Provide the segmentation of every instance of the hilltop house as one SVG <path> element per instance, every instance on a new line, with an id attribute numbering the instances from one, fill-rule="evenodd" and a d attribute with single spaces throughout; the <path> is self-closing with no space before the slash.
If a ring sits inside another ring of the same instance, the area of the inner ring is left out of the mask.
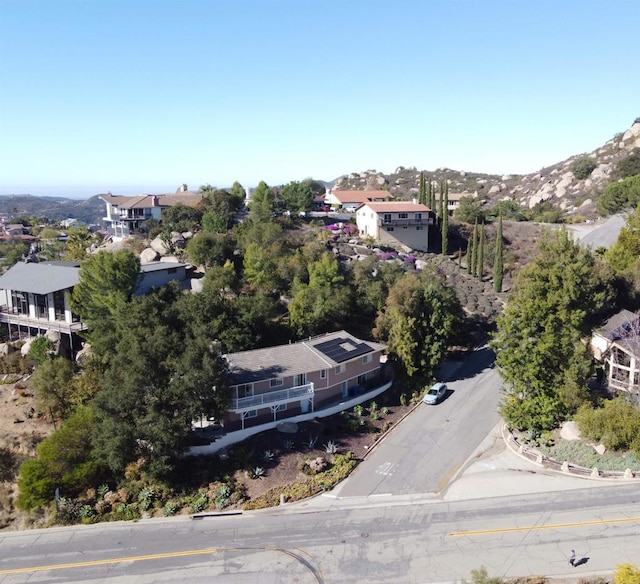
<path id="1" fill-rule="evenodd" d="M 388 191 L 382 190 L 336 190 L 328 189 L 325 195 L 324 202 L 333 209 L 342 209 L 348 212 L 354 212 L 358 206 L 364 203 L 374 201 L 385 201 L 389 199 L 390 195 Z"/>
<path id="2" fill-rule="evenodd" d="M 373 237 L 378 243 L 393 246 L 403 246 L 412 250 L 428 251 L 429 245 L 429 226 L 435 224 L 435 215 L 427 206 L 418 203 L 413 201 L 377 202 L 367 202 L 358 207 L 356 211 L 356 223 L 361 237 Z"/>
<path id="3" fill-rule="evenodd" d="M 103 219 L 108 233 L 114 241 L 125 239 L 142 227 L 144 222 L 153 219 L 161 222 L 163 211 L 179 204 L 194 207 L 202 201 L 202 195 L 184 190 L 174 194 L 158 195 L 120 196 L 108 194 L 98 197 L 106 203 L 106 215 Z"/>
<path id="4" fill-rule="evenodd" d="M 310 412 L 382 385 L 386 382 L 382 371 L 381 356 L 387 346 L 377 343 L 358 339 L 345 331 L 339 331 L 290 344 L 226 354 L 230 370 L 232 399 L 224 421 L 225 430 L 230 431 L 243 429 Z"/>
<path id="5" fill-rule="evenodd" d="M 70 296 L 74 287 L 79 281 L 80 263 L 74 262 L 50 261 L 52 262 L 18 262 L 4 273 L 0 278 L 0 323 L 7 326 L 8 339 L 24 336 L 30 337 L 56 330 L 72 347 L 73 335 L 87 328 L 72 311 L 70 305 Z M 153 287 L 160 287 L 174 280 L 183 281 L 186 277 L 186 264 L 165 262 L 156 262 L 141 265 L 139 282 L 135 294 L 140 295 L 148 294 Z"/>
<path id="6" fill-rule="evenodd" d="M 614 392 L 624 392 L 629 395 L 638 395 L 640 391 L 640 315 L 627 310 L 624 310 L 613 316 L 599 329 L 593 335 L 591 341 L 591 348 L 593 356 L 605 365 L 607 386 Z"/>

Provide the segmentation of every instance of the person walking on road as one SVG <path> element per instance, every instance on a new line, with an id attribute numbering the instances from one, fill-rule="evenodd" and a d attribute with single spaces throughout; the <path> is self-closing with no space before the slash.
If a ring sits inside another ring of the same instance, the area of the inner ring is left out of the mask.
<path id="1" fill-rule="evenodd" d="M 575 550 L 572 549 L 571 552 L 570 559 L 569 557 L 569 562 L 571 566 L 575 566 L 576 555 Z"/>

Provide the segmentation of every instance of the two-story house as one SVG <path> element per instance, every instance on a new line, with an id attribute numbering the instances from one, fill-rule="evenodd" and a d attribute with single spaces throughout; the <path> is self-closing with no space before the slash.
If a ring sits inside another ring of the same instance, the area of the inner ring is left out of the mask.
<path id="1" fill-rule="evenodd" d="M 61 338 L 68 347 L 68 355 L 73 354 L 72 347 L 78 343 L 73 335 L 87 328 L 71 310 L 70 301 L 72 290 L 79 283 L 80 263 L 74 262 L 50 261 L 52 262 L 18 262 L 4 273 L 0 278 L 0 324 L 7 326 L 6 335 L 9 339 L 32 337 L 52 331 L 61 332 Z M 186 264 L 171 262 L 155 262 L 141 265 L 140 276 L 135 294 L 143 295 L 174 280 L 184 281 L 186 277 Z"/>
<path id="2" fill-rule="evenodd" d="M 640 315 L 625 309 L 611 317 L 601 328 L 594 332 L 590 343 L 592 353 L 597 360 L 604 363 L 606 375 L 606 383 L 609 389 L 615 392 L 623 392 L 628 395 L 633 395 L 637 396 L 640 391 Z"/>
<path id="3" fill-rule="evenodd" d="M 381 356 L 387 346 L 374 342 L 361 340 L 344 331 L 340 331 L 293 343 L 266 348 L 226 354 L 229 365 L 232 399 L 224 421 L 226 431 L 242 429 L 313 411 L 383 385 L 385 381 L 382 371 Z"/>
<path id="4" fill-rule="evenodd" d="M 103 219 L 108 233 L 114 241 L 125 239 L 143 226 L 144 222 L 153 219 L 161 222 L 163 212 L 168 209 L 178 204 L 194 207 L 202 201 L 202 195 L 186 191 L 173 194 L 159 195 L 120 196 L 108 194 L 99 196 L 106 203 L 106 215 Z"/>
<path id="5" fill-rule="evenodd" d="M 342 209 L 348 212 L 354 212 L 358 206 L 364 203 L 373 201 L 378 202 L 388 200 L 390 196 L 389 192 L 384 190 L 335 190 L 329 189 L 325 194 L 324 203 L 334 209 Z"/>
<path id="6" fill-rule="evenodd" d="M 366 202 L 356 209 L 356 223 L 361 237 L 371 237 L 381 244 L 395 247 L 402 246 L 411 250 L 428 251 L 429 247 L 429 227 L 435 223 L 435 215 L 428 207 L 415 201 L 375 202 Z"/>

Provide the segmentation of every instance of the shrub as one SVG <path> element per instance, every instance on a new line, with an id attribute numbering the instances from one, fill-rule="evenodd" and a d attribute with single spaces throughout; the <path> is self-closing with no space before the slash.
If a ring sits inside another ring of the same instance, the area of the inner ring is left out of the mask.
<path id="1" fill-rule="evenodd" d="M 248 475 L 250 479 L 258 479 L 265 475 L 265 469 L 261 467 L 256 467 L 254 468 L 253 468 L 248 471 Z"/>
<path id="2" fill-rule="evenodd" d="M 471 570 L 471 584 L 504 584 L 504 580 L 498 577 L 494 577 L 492 578 L 488 577 L 488 573 L 485 567 L 483 566 L 478 569 Z M 469 584 L 468 582 L 463 580 L 463 584 Z"/>
<path id="3" fill-rule="evenodd" d="M 208 504 L 208 498 L 206 492 L 201 491 L 195 496 L 190 505 L 190 513 L 197 513 L 203 511 L 207 508 Z"/>
<path id="4" fill-rule="evenodd" d="M 175 514 L 179 508 L 180 506 L 178 502 L 176 501 L 169 501 L 164 505 L 163 510 L 163 516 L 167 517 Z"/>
<path id="5" fill-rule="evenodd" d="M 597 165 L 595 161 L 591 158 L 587 156 L 582 156 L 572 162 L 570 166 L 570 169 L 573 173 L 576 179 L 580 180 L 584 180 L 588 178 L 596 167 Z"/>
<path id="6" fill-rule="evenodd" d="M 637 149 L 626 158 L 622 160 L 617 164 L 615 174 L 616 178 L 628 178 L 628 177 L 640 175 L 640 150 Z"/>
<path id="7" fill-rule="evenodd" d="M 337 453 L 337 449 L 338 447 L 337 443 L 334 442 L 330 440 L 324 446 L 325 452 L 328 454 L 333 455 Z"/>
<path id="8" fill-rule="evenodd" d="M 585 437 L 594 440 L 600 441 L 608 448 L 616 451 L 633 449 L 636 454 L 640 454 L 640 411 L 632 404 L 625 399 L 620 397 L 605 402 L 603 408 L 595 409 L 586 404 L 579 409 L 576 415 L 576 422 L 580 430 Z"/>
<path id="9" fill-rule="evenodd" d="M 640 569 L 636 565 L 627 563 L 617 566 L 614 575 L 614 584 L 640 584 Z"/>

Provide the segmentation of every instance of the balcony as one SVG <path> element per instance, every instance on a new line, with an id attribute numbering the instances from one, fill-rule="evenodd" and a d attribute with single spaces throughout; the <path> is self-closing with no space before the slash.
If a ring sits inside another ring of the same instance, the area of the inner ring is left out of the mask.
<path id="1" fill-rule="evenodd" d="M 6 323 L 10 325 L 23 326 L 45 330 L 52 330 L 68 334 L 81 331 L 87 327 L 81 322 L 76 322 L 68 323 L 63 320 L 56 320 L 52 321 L 47 318 L 36 318 L 32 317 L 27 314 L 21 313 L 4 305 L 0 306 L 0 322 Z"/>
<path id="2" fill-rule="evenodd" d="M 298 401 L 306 397 L 314 397 L 314 383 L 309 383 L 300 386 L 239 398 L 235 398 L 231 400 L 230 411 L 237 413 Z"/>
<path id="3" fill-rule="evenodd" d="M 390 226 L 394 227 L 399 226 L 422 225 L 433 225 L 433 219 L 429 217 L 424 217 L 420 219 L 411 218 L 401 219 L 397 218 L 387 219 L 378 219 L 378 226 Z"/>

